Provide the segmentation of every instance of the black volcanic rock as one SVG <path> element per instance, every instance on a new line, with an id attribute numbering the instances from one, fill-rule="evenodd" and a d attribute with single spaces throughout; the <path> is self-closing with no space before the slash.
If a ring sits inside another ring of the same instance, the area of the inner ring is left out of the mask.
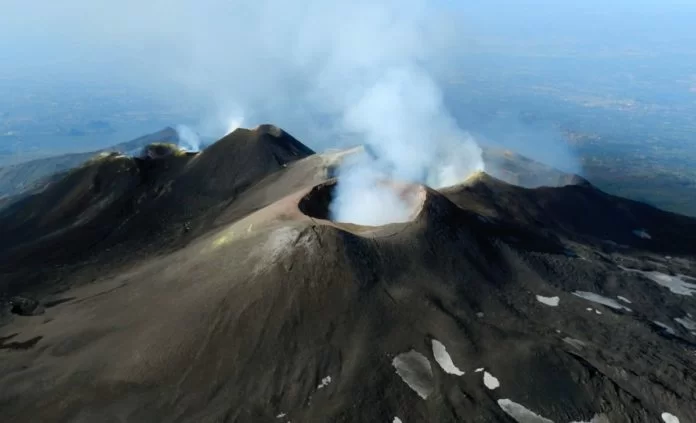
<path id="1" fill-rule="evenodd" d="M 667 254 L 693 254 L 696 243 L 696 219 L 663 211 L 646 204 L 608 194 L 587 183 L 557 187 L 544 187 L 529 189 L 510 185 L 481 172 L 478 177 L 473 177 L 468 183 L 443 190 L 446 196 L 458 205 L 507 222 L 515 222 L 521 225 L 558 234 L 566 238 L 595 245 L 610 243 Z M 642 230 L 647 236 L 640 236 Z"/>
<path id="2" fill-rule="evenodd" d="M 122 181 L 112 161 L 94 162 L 0 217 L 20 245 L 5 243 L 0 250 L 1 290 L 52 305 L 41 320 L 6 315 L 0 327 L 0 414 L 10 422 L 62 421 L 402 422 L 637 422 L 660 421 L 663 412 L 677 416 L 681 422 L 696 421 L 696 330 L 694 220 L 605 194 L 590 185 L 524 189 L 483 174 L 441 192 L 425 187 L 393 183 L 393 189 L 418 200 L 410 221 L 375 228 L 327 220 L 336 181 L 329 178 L 338 155 L 317 155 L 276 127 L 263 126 L 253 130 L 237 130 L 197 155 L 148 160 L 129 159 Z M 95 175 L 113 176 L 95 184 Z"/>
<path id="3" fill-rule="evenodd" d="M 36 300 L 29 298 L 19 296 L 15 296 L 10 299 L 9 303 L 11 307 L 11 313 L 21 316 L 35 316 L 39 315 L 44 314 L 45 310 L 43 306 Z"/>

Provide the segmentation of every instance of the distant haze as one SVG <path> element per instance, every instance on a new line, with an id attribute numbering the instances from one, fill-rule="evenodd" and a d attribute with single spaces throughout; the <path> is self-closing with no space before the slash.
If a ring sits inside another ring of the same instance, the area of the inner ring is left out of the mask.
<path id="1" fill-rule="evenodd" d="M 157 90 L 161 95 L 202 105 L 198 119 L 208 132 L 224 133 L 232 121 L 273 122 L 298 133 L 302 128 L 335 127 L 336 122 L 320 117 L 333 115 L 360 94 L 353 91 L 378 77 L 373 70 L 399 64 L 404 56 L 417 60 L 421 67 L 452 71 L 467 51 L 484 45 L 513 51 L 523 42 L 537 53 L 551 52 L 554 45 L 573 46 L 589 51 L 631 45 L 651 49 L 671 41 L 674 49 L 688 49 L 696 39 L 692 24 L 696 5 L 686 1 L 590 1 L 574 2 L 493 0 L 489 2 L 445 0 L 397 0 L 323 2 L 316 0 L 285 1 L 169 0 L 98 2 L 78 0 L 28 2 L 9 0 L 0 5 L 0 58 L 5 72 L 44 78 L 49 77 L 127 81 Z"/>
<path id="2" fill-rule="evenodd" d="M 470 98 L 486 98 L 492 105 L 507 91 L 495 78 L 505 78 L 505 68 L 514 62 L 518 70 L 514 80 L 499 80 L 509 84 L 534 84 L 536 80 L 526 82 L 524 70 L 537 77 L 536 62 L 519 61 L 520 57 L 651 57 L 670 53 L 670 60 L 649 60 L 659 68 L 674 69 L 674 55 L 694 65 L 696 6 L 690 1 L 589 1 L 576 2 L 494 0 L 489 2 L 455 0 L 151 0 L 145 1 L 93 2 L 87 0 L 66 0 L 61 2 L 5 0 L 0 6 L 0 95 L 3 89 L 3 78 L 83 85 L 89 82 L 134 88 L 164 104 L 185 104 L 189 114 L 187 122 L 197 134 L 220 136 L 241 125 L 249 127 L 266 122 L 278 124 L 317 150 L 354 144 L 374 144 L 395 177 L 435 184 L 434 174 L 441 178 L 460 178 L 472 169 L 478 169 L 476 138 L 507 146 L 562 169 L 581 171 L 576 155 L 563 142 L 557 127 L 520 125 L 514 119 L 500 119 L 481 125 L 476 119 L 462 119 L 462 115 L 478 115 L 479 102 L 466 102 Z M 455 158 L 468 157 L 453 176 L 453 168 L 428 173 L 445 149 L 456 148 Z M 559 60 L 557 69 L 546 69 L 550 79 L 562 81 L 589 70 Z M 477 81 L 492 74 L 487 92 L 480 92 L 476 83 L 462 85 L 455 93 L 451 81 Z M 686 80 L 682 95 L 689 96 L 693 85 Z M 637 77 L 627 69 L 627 82 Z M 450 103 L 463 103 L 453 112 Z"/>

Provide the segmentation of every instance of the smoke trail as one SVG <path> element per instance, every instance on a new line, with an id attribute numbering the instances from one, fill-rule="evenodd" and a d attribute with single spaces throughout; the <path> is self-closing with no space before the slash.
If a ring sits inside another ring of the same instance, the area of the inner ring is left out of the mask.
<path id="1" fill-rule="evenodd" d="M 482 167 L 480 151 L 471 138 L 460 130 L 444 106 L 441 92 L 432 73 L 450 63 L 457 39 L 451 31 L 449 2 L 426 0 L 243 0 L 207 0 L 203 3 L 192 0 L 154 0 L 147 2 L 128 0 L 98 5 L 82 0 L 65 0 L 46 16 L 61 23 L 61 29 L 81 45 L 89 38 L 98 55 L 108 55 L 110 66 L 124 65 L 124 73 L 139 77 L 145 85 L 154 85 L 202 111 L 200 127 L 215 127 L 217 132 L 209 135 L 221 136 L 243 122 L 247 127 L 269 122 L 285 128 L 316 149 L 335 147 L 340 134 L 353 133 L 376 152 L 378 160 L 360 165 L 371 170 L 352 173 L 350 167 L 341 170 L 335 213 L 355 222 L 382 209 L 393 209 L 397 219 L 404 215 L 395 199 L 376 187 L 375 175 L 438 186 L 454 183 Z M 364 205 L 369 212 L 354 218 L 339 206 L 354 203 L 341 200 L 342 193 L 359 191 L 387 202 L 387 208 L 378 201 Z M 75 19 L 79 15 L 91 19 Z"/>
<path id="2" fill-rule="evenodd" d="M 346 128 L 362 134 L 371 151 L 377 155 L 375 159 L 363 158 L 359 164 L 349 163 L 339 170 L 339 178 L 331 211 L 334 220 L 367 225 L 376 225 L 407 220 L 414 212 L 396 193 L 380 184 L 380 180 L 391 179 L 426 184 L 436 188 L 455 184 L 462 181 L 470 174 L 483 169 L 483 162 L 480 149 L 471 136 L 462 132 L 444 107 L 442 93 L 429 75 L 415 66 L 390 68 L 368 88 L 354 106 L 347 108 L 343 121 Z"/>
<path id="3" fill-rule="evenodd" d="M 183 125 L 178 125 L 175 127 L 178 137 L 178 143 L 179 147 L 187 151 L 194 152 L 200 151 L 201 147 L 201 141 L 199 135 L 187 126 Z"/>

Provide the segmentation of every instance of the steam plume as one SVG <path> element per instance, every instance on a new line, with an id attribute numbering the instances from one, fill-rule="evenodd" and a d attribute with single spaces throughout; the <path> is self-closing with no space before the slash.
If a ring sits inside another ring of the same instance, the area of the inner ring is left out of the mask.
<path id="1" fill-rule="evenodd" d="M 201 141 L 199 135 L 195 132 L 189 127 L 184 125 L 177 125 L 175 129 L 177 133 L 179 141 L 179 147 L 188 151 L 192 152 L 196 152 L 200 151 L 201 147 Z"/>
<path id="2" fill-rule="evenodd" d="M 379 184 L 380 179 L 394 179 L 410 182 L 427 184 L 436 188 L 455 184 L 462 181 L 472 173 L 483 169 L 483 162 L 480 149 L 471 136 L 462 132 L 444 106 L 442 93 L 432 78 L 412 60 L 413 64 L 387 69 L 368 85 L 354 105 L 347 107 L 342 121 L 347 129 L 359 133 L 376 157 L 372 159 L 363 158 L 360 163 L 349 163 L 339 170 L 339 178 L 331 211 L 334 220 L 367 225 L 376 225 L 407 220 L 412 213 L 407 204 L 393 191 Z"/>
<path id="3" fill-rule="evenodd" d="M 457 39 L 450 21 L 457 13 L 448 13 L 449 2 L 426 0 L 234 0 L 153 0 L 146 3 L 134 0 L 123 0 L 105 5 L 83 0 L 66 0 L 58 6 L 51 6 L 46 21 L 59 22 L 67 46 L 96 46 L 97 55 L 108 53 L 110 69 L 124 64 L 124 74 L 135 75 L 144 86 L 166 92 L 201 111 L 199 127 L 215 127 L 217 132 L 205 135 L 221 136 L 240 124 L 252 127 L 261 123 L 273 123 L 288 130 L 317 150 L 335 146 L 340 134 L 351 133 L 373 148 L 379 159 L 361 164 L 370 169 L 349 176 L 350 168 L 341 169 L 338 195 L 358 187 L 376 199 L 388 199 L 384 191 L 366 192 L 375 185 L 374 175 L 439 186 L 455 182 L 482 166 L 480 153 L 473 140 L 460 130 L 443 105 L 442 94 L 433 74 L 450 63 Z M 393 201 L 387 209 L 395 209 L 396 219 L 403 215 Z M 337 208 L 337 213 L 350 219 L 350 214 Z M 338 205 L 351 202 L 336 200 Z"/>

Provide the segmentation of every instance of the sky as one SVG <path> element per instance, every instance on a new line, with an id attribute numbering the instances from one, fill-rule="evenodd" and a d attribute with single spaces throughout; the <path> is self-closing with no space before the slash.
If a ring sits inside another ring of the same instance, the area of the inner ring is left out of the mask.
<path id="1" fill-rule="evenodd" d="M 194 118 L 202 130 L 218 134 L 239 123 L 255 124 L 268 121 L 292 128 L 319 128 L 323 131 L 358 132 L 370 138 L 386 120 L 409 126 L 404 117 L 377 110 L 362 111 L 369 123 L 351 121 L 353 104 L 395 71 L 402 71 L 421 82 L 434 102 L 433 110 L 410 110 L 426 119 L 429 113 L 448 119 L 448 111 L 439 101 L 441 76 L 449 73 L 470 54 L 490 51 L 508 56 L 523 55 L 675 54 L 688 56 L 691 61 L 696 53 L 696 3 L 690 1 L 586 0 L 582 1 L 516 0 L 465 1 L 461 0 L 338 0 L 331 2 L 316 0 L 135 0 L 103 1 L 81 0 L 47 1 L 1 0 L 0 9 L 0 75 L 33 81 L 125 83 L 156 92 L 168 101 L 188 101 L 200 108 Z M 405 103 L 419 104 L 407 91 Z"/>

